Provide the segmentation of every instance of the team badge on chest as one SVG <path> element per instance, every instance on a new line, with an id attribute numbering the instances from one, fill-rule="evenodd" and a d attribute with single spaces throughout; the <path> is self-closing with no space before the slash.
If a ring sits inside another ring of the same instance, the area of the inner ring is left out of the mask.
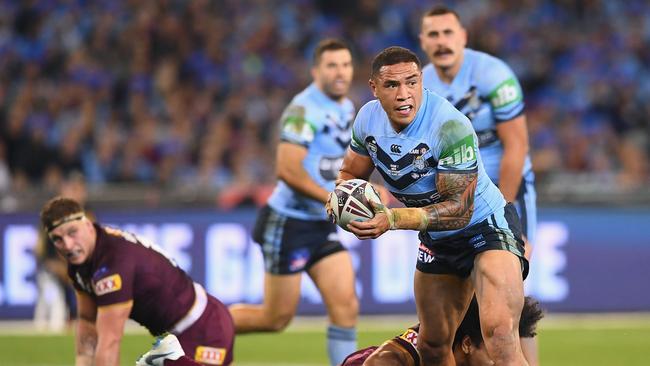
<path id="1" fill-rule="evenodd" d="M 414 168 L 418 171 L 422 171 L 429 167 L 427 162 L 422 155 L 421 155 L 414 158 L 413 163 Z"/>

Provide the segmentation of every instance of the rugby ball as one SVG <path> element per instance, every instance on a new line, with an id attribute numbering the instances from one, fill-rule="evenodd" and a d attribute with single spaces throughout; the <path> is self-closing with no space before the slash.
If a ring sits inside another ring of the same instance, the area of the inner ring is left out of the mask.
<path id="1" fill-rule="evenodd" d="M 341 227 L 347 230 L 347 225 L 353 221 L 366 221 L 374 218 L 374 211 L 370 202 L 373 201 L 377 203 L 382 203 L 378 193 L 370 183 L 361 179 L 350 179 L 338 185 L 330 197 L 330 206 L 336 223 Z"/>

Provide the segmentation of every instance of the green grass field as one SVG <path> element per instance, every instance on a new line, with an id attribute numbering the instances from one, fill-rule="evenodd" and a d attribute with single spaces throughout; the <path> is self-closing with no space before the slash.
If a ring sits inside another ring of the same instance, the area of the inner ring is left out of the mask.
<path id="1" fill-rule="evenodd" d="M 600 365 L 604 366 L 619 365 L 650 365 L 650 318 L 645 316 L 637 319 L 633 318 L 617 319 L 597 317 L 591 318 L 581 318 L 564 317 L 560 319 L 553 318 L 541 322 L 539 333 L 541 362 L 543 366 L 566 365 Z M 299 366 L 326 365 L 327 360 L 324 348 L 325 339 L 322 324 L 318 323 L 294 326 L 284 333 L 269 335 L 248 335 L 239 337 L 236 341 L 235 364 L 239 366 L 287 365 Z M 35 335 L 24 332 L 14 332 L 0 331 L 0 365 L 8 366 L 39 365 L 73 365 L 73 335 Z M 361 329 L 368 329 L 359 333 L 359 347 L 376 344 L 402 331 L 402 322 L 396 321 L 397 326 L 379 326 L 374 322 L 366 320 L 368 326 L 361 325 Z M 151 337 L 140 332 L 125 335 L 122 352 L 122 365 L 133 365 L 136 358 L 150 347 Z"/>

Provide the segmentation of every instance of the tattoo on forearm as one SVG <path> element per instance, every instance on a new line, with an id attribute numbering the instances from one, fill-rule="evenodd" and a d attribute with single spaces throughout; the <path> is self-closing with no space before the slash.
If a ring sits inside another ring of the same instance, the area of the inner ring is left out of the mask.
<path id="1" fill-rule="evenodd" d="M 471 219 L 474 208 L 474 196 L 477 183 L 477 173 L 464 174 L 450 173 L 439 173 L 436 182 L 437 188 L 442 200 L 438 203 L 423 207 L 428 217 L 428 230 L 437 231 L 453 230 L 462 228 L 468 225 Z"/>

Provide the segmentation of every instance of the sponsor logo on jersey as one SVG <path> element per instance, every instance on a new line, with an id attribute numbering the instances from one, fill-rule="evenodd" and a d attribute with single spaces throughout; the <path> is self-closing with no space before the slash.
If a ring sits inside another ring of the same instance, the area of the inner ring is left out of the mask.
<path id="1" fill-rule="evenodd" d="M 510 78 L 498 86 L 488 95 L 490 102 L 494 108 L 499 108 L 505 106 L 514 102 L 519 102 L 522 98 L 518 85 L 514 78 Z"/>
<path id="2" fill-rule="evenodd" d="M 201 346 L 197 346 L 194 359 L 198 362 L 209 365 L 222 365 L 224 362 L 226 357 L 227 351 L 225 348 L 220 348 Z"/>
<path id="3" fill-rule="evenodd" d="M 407 207 L 421 207 L 429 205 L 440 201 L 440 194 L 436 191 L 431 191 L 420 194 L 404 194 L 397 192 L 391 192 L 395 197 Z"/>
<path id="4" fill-rule="evenodd" d="M 94 291 L 97 296 L 101 296 L 110 293 L 118 291 L 122 288 L 122 280 L 120 274 L 115 274 L 110 276 L 106 277 L 95 282 Z"/>
<path id="5" fill-rule="evenodd" d="M 419 262 L 428 263 L 426 264 L 432 263 L 435 259 L 435 257 L 433 251 L 425 246 L 424 244 L 420 243 L 418 253 L 418 260 Z"/>
<path id="6" fill-rule="evenodd" d="M 428 151 L 426 147 L 422 147 L 422 148 L 417 147 L 409 151 L 409 154 L 414 155 L 423 155 Z"/>
<path id="7" fill-rule="evenodd" d="M 442 158 L 440 160 L 439 165 L 444 166 L 451 166 L 463 164 L 468 162 L 472 162 L 476 160 L 476 155 L 473 142 L 474 142 L 473 135 L 468 135 L 460 141 L 448 149 L 442 154 Z"/>
<path id="8" fill-rule="evenodd" d="M 397 154 L 401 154 L 401 145 L 395 144 L 391 144 L 390 149 L 391 153 Z"/>

